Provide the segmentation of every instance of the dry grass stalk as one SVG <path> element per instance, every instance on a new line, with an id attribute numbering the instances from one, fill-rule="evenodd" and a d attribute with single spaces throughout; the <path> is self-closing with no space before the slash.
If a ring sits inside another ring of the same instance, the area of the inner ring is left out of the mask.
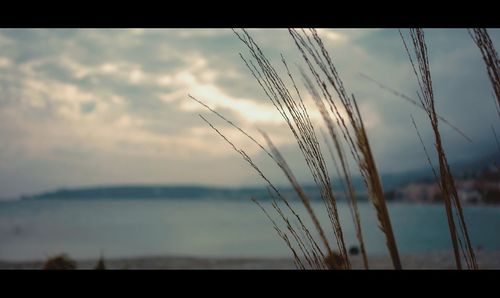
<path id="1" fill-rule="evenodd" d="M 258 46 L 246 31 L 243 29 L 241 33 L 235 32 L 238 37 L 248 48 L 251 58 L 247 59 L 240 54 L 241 57 L 267 96 L 276 108 L 288 125 L 294 136 L 316 184 L 320 190 L 320 194 L 325 204 L 330 221 L 332 225 L 337 246 L 346 268 L 350 268 L 349 260 L 347 254 L 337 209 L 336 202 L 325 161 L 311 121 L 301 95 L 289 70 L 284 58 L 282 56 L 282 62 L 286 69 L 296 94 L 296 97 L 292 96 L 290 92 L 281 78 Z"/>
<path id="2" fill-rule="evenodd" d="M 334 123 L 325 105 L 311 81 L 303 71 L 301 71 L 305 84 L 317 106 L 328 129 L 329 134 L 334 143 L 335 147 L 341 167 L 338 165 L 333 151 L 329 144 L 328 140 L 322 130 L 320 130 L 323 136 L 339 178 L 344 188 L 348 201 L 356 232 L 356 236 L 358 240 L 362 256 L 365 269 L 369 269 L 368 260 L 364 244 L 362 233 L 361 223 L 357 201 L 357 197 L 355 192 L 347 159 L 344 152 L 343 146 L 338 138 Z"/>
<path id="3" fill-rule="evenodd" d="M 310 29 L 308 34 L 303 30 L 300 31 L 292 29 L 288 30 L 308 66 L 317 87 L 321 90 L 323 97 L 328 103 L 331 112 L 335 117 L 337 124 L 341 131 L 345 141 L 348 145 L 352 154 L 358 165 L 363 178 L 368 188 L 371 201 L 376 210 L 380 228 L 386 237 L 386 242 L 393 264 L 396 269 L 401 269 L 401 264 L 384 196 L 382 187 L 379 176 L 359 110 L 354 95 L 348 96 L 347 92 L 330 56 L 316 30 Z M 347 122 L 343 117 L 329 90 L 329 87 L 333 88 L 340 100 L 341 106 L 347 114 Z M 321 78 L 320 72 L 326 77 L 327 83 Z"/>
<path id="4" fill-rule="evenodd" d="M 440 181 L 438 177 L 437 173 L 433 164 L 432 163 L 430 156 L 424 143 L 419 130 L 415 121 L 412 115 L 411 116 L 412 123 L 417 133 L 417 135 L 422 146 L 428 162 L 431 168 L 435 178 L 438 182 Z M 439 184 L 439 187 L 441 187 L 441 184 Z"/>
<path id="5" fill-rule="evenodd" d="M 486 67 L 488 75 L 496 97 L 496 105 L 497 111 L 500 117 L 500 60 L 495 48 L 489 35 L 487 30 L 484 28 L 475 28 L 468 31 L 473 40 L 481 52 L 482 57 Z"/>
<path id="6" fill-rule="evenodd" d="M 491 126 L 492 130 L 495 140 L 497 147 L 500 153 L 500 144 L 495 130 L 493 126 Z"/>
<path id="7" fill-rule="evenodd" d="M 274 145 L 269 137 L 263 132 L 261 132 L 272 151 L 272 154 L 259 142 L 253 137 L 231 121 L 226 118 L 222 115 L 211 108 L 202 101 L 191 96 L 189 97 L 205 107 L 210 111 L 245 135 L 263 150 L 283 171 L 304 205 L 316 228 L 321 240 L 327 249 L 327 253 L 331 254 L 331 248 L 323 229 L 310 203 L 309 199 L 296 179 L 288 164 L 279 151 Z M 323 252 L 319 248 L 317 244 L 310 241 L 307 243 L 312 244 L 313 254 L 317 256 L 315 259 L 319 258 L 324 259 L 325 257 Z M 311 237 L 310 233 L 307 237 L 307 239 Z M 303 229 L 298 231 L 302 231 Z"/>
<path id="8" fill-rule="evenodd" d="M 304 259 L 306 260 L 311 268 L 320 269 L 324 269 L 323 265 L 324 263 L 319 256 L 324 256 L 324 255 L 311 233 L 300 217 L 290 205 L 288 201 L 263 173 L 244 150 L 237 148 L 227 137 L 202 115 L 198 115 L 204 121 L 233 148 L 233 150 L 240 154 L 243 158 L 259 175 L 268 184 L 269 194 L 272 199 L 272 205 L 285 224 L 289 232 L 302 254 Z M 286 206 L 288 211 L 292 213 L 295 219 L 299 222 L 303 232 L 307 236 L 305 240 L 300 237 L 297 232 L 292 226 L 289 220 L 279 206 L 276 197 Z M 295 256 L 297 255 L 296 250 L 292 245 L 288 237 L 284 237 L 285 233 L 277 231 L 279 236 L 284 240 Z M 299 269 L 306 269 L 299 257 L 295 260 Z M 311 252 L 303 242 L 308 242 L 309 247 L 313 247 L 315 250 Z M 274 221 L 272 222 L 276 231 L 276 225 Z"/>
<path id="9" fill-rule="evenodd" d="M 320 224 L 310 203 L 309 199 L 296 179 L 293 173 L 283 157 L 267 135 L 261 131 L 261 132 L 269 146 L 273 152 L 272 154 L 259 142 L 253 137 L 238 126 L 200 100 L 190 95 L 188 96 L 197 102 L 226 122 L 238 130 L 246 136 L 262 149 L 282 170 L 286 176 L 306 208 L 312 220 L 323 243 L 329 252 L 332 250 L 323 229 Z"/>
<path id="10" fill-rule="evenodd" d="M 278 165 L 283 171 L 286 176 L 305 207 L 315 226 L 320 237 L 327 250 L 329 254 L 332 250 L 328 241 L 325 233 L 312 207 L 309 199 L 296 179 L 294 175 L 286 161 L 275 145 L 273 143 L 267 134 L 261 132 L 265 139 L 268 145 L 273 153 L 274 157 L 278 164 Z"/>
<path id="11" fill-rule="evenodd" d="M 273 227 L 279 236 L 281 238 L 282 238 L 291 251 L 294 257 L 294 261 L 297 268 L 301 269 L 305 269 L 304 265 L 303 265 L 299 256 L 293 246 L 290 242 L 289 239 L 286 234 L 282 232 L 278 225 L 263 206 L 259 203 L 257 199 L 252 197 L 251 199 L 263 212 L 271 223 L 272 223 Z"/>
<path id="12" fill-rule="evenodd" d="M 417 62 L 415 63 L 409 50 L 404 37 L 400 31 L 400 33 L 412 67 L 417 79 L 420 91 L 418 94 L 420 100 L 429 118 L 435 137 L 435 144 L 439 162 L 441 188 L 445 205 L 455 257 L 458 270 L 462 268 L 459 246 L 461 243 L 460 235 L 466 244 L 465 252 L 462 252 L 469 269 L 477 269 L 477 265 L 473 249 L 468 234 L 461 205 L 454 182 L 446 157 L 444 149 L 442 145 L 438 124 L 438 118 L 435 109 L 433 88 L 424 34 L 423 29 L 410 29 L 410 35 L 412 42 L 415 57 Z M 457 230 L 453 213 L 453 207 L 457 213 L 461 236 Z"/>
<path id="13" fill-rule="evenodd" d="M 364 78 L 374 83 L 380 87 L 380 88 L 389 92 L 396 96 L 406 100 L 416 106 L 425 111 L 425 108 L 420 101 L 418 101 L 394 89 L 387 86 L 365 74 L 361 73 L 360 75 Z M 472 143 L 472 139 L 467 135 L 460 129 L 438 114 L 437 113 L 437 117 L 446 124 L 462 136 L 468 141 Z"/>
<path id="14" fill-rule="evenodd" d="M 442 186 L 440 182 L 439 176 L 438 176 L 434 166 L 431 161 L 430 156 L 425 145 L 421 136 L 418 128 L 414 119 L 412 115 L 411 114 L 412 123 L 416 131 L 421 144 L 424 150 L 428 163 L 431 168 L 435 178 L 440 190 L 440 193 L 444 193 Z M 461 242 L 459 237 L 459 242 L 462 253 L 464 253 L 464 249 L 462 241 Z M 458 214 L 457 212 L 457 216 L 459 216 Z"/>

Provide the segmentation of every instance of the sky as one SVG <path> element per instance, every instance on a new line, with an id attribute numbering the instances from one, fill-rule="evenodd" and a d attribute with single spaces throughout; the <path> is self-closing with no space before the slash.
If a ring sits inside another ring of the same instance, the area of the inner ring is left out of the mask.
<path id="1" fill-rule="evenodd" d="M 284 121 L 269 101 L 240 58 L 239 52 L 248 58 L 248 51 L 230 29 L 0 29 L 0 198 L 8 198 L 66 187 L 124 184 L 196 184 L 220 186 L 255 186 L 264 184 L 255 173 L 197 114 L 202 114 L 212 121 L 238 146 L 246 150 L 276 184 L 284 184 L 286 179 L 261 151 L 247 139 L 188 98 L 189 94 L 202 100 L 256 137 L 260 137 L 257 128 L 268 132 L 288 160 L 300 181 L 307 183 L 312 181 L 296 144 Z M 424 112 L 363 78 L 360 74 L 364 73 L 401 92 L 414 97 L 418 87 L 399 34 L 396 29 L 320 29 L 319 33 L 330 53 L 347 88 L 356 95 L 380 173 L 397 173 L 427 167 L 427 162 L 409 115 L 414 116 L 428 149 L 433 147 L 433 134 Z M 500 127 L 492 90 L 480 53 L 465 29 L 427 29 L 426 34 L 436 101 L 436 111 L 472 138 L 472 144 L 441 122 L 443 142 L 450 161 L 474 160 L 498 150 L 492 134 L 492 125 L 500 132 Z M 298 76 L 296 65 L 304 65 L 287 31 L 282 29 L 254 29 L 249 31 L 275 66 L 281 71 L 280 56 L 281 52 L 292 67 L 292 72 Z M 500 48 L 500 30 L 489 30 L 496 46 Z M 322 123 L 319 114 L 312 111 L 313 122 Z"/>

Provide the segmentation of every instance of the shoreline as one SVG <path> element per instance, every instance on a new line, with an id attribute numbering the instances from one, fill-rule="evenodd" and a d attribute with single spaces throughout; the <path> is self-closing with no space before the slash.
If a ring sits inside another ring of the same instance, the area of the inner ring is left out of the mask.
<path id="1" fill-rule="evenodd" d="M 141 270 L 156 269 L 175 269 L 186 270 L 193 269 L 198 270 L 226 269 L 257 270 L 261 269 L 268 270 L 291 270 L 296 269 L 293 260 L 285 257 L 281 258 L 237 257 L 225 258 L 207 257 L 161 256 L 116 258 L 104 259 L 106 269 L 115 269 L 130 270 L 137 269 Z M 450 252 L 432 252 L 429 253 L 402 255 L 401 260 L 404 269 L 456 269 L 453 256 Z M 476 258 L 480 269 L 500 269 L 500 251 L 476 252 Z M 44 261 L 4 261 L 0 260 L 0 269 L 41 269 L 43 265 Z M 370 269 L 393 269 L 389 256 L 369 256 L 369 263 Z M 76 260 L 78 269 L 93 269 L 97 263 L 99 259 L 89 259 L 85 260 Z M 350 257 L 352 269 L 363 269 L 362 260 L 360 255 Z"/>

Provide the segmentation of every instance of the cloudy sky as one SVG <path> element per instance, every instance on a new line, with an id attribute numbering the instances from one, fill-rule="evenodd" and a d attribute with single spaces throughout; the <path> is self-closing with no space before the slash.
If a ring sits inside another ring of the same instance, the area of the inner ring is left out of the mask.
<path id="1" fill-rule="evenodd" d="M 64 187 L 118 184 L 198 184 L 228 186 L 263 185 L 255 173 L 198 116 L 198 112 L 207 115 L 237 144 L 248 151 L 278 185 L 285 179 L 262 153 L 242 136 L 219 121 L 188 98 L 188 94 L 198 97 L 256 136 L 258 128 L 267 131 L 283 151 L 302 181 L 311 181 L 297 147 L 286 126 L 244 65 L 238 53 L 246 54 L 245 48 L 231 30 L 139 29 L 56 30 L 0 29 L 0 197 L 6 198 Z M 319 30 L 347 87 L 357 96 L 380 172 L 395 173 L 428 166 L 410 119 L 413 114 L 429 147 L 433 144 L 433 136 L 424 113 L 407 102 L 386 92 L 359 75 L 364 73 L 410 96 L 415 94 L 417 86 L 397 29 L 339 30 Z M 493 124 L 500 134 L 499 118 L 496 113 L 492 91 L 479 51 L 473 43 L 466 30 L 426 30 L 438 113 L 459 127 L 474 140 L 470 143 L 446 126 L 442 126 L 443 139 L 450 161 L 473 159 L 494 152 L 496 147 L 491 130 Z M 287 30 L 249 30 L 270 58 L 280 70 L 279 57 L 282 52 L 291 65 L 302 63 Z M 496 46 L 500 46 L 500 30 L 490 30 Z M 320 122 L 317 114 L 313 114 L 314 121 Z"/>

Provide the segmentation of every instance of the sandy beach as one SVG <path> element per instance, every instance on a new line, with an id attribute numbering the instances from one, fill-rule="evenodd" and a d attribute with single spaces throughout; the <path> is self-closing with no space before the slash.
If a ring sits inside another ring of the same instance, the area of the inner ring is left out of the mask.
<path id="1" fill-rule="evenodd" d="M 105 259 L 106 269 L 220 269 L 269 269 L 280 270 L 295 269 L 292 259 L 284 258 L 211 258 L 189 257 L 159 256 L 153 257 L 141 257 L 127 258 Z M 402 255 L 401 258 L 404 269 L 454 269 L 455 267 L 452 254 L 445 252 L 437 252 L 415 255 Z M 476 256 L 480 269 L 500 269 L 500 251 L 493 252 L 478 252 Z M 43 261 L 13 262 L 0 261 L 0 269 L 42 269 Z M 369 259 L 370 269 L 393 269 L 389 258 L 384 256 L 371 256 Z M 77 263 L 78 269 L 93 269 L 98 260 L 79 260 Z M 361 256 L 351 256 L 352 269 L 363 269 Z"/>

